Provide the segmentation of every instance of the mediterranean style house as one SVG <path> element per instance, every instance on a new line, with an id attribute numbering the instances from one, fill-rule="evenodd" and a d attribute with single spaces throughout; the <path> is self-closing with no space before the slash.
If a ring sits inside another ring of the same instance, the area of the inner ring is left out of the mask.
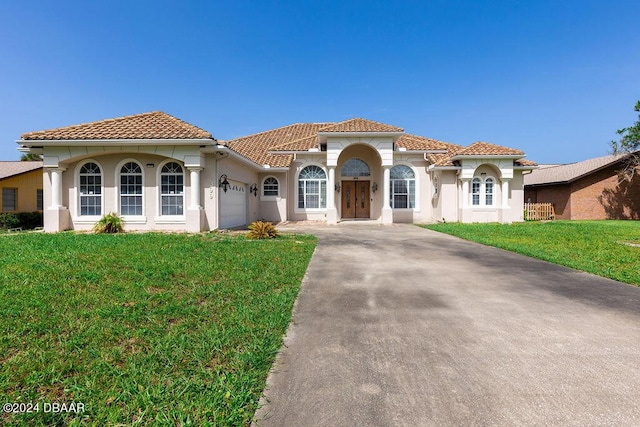
<path id="1" fill-rule="evenodd" d="M 239 227 L 259 219 L 276 222 L 310 220 L 331 223 L 365 218 L 385 224 L 397 222 L 510 222 L 523 220 L 524 195 L 523 173 L 536 168 L 535 163 L 525 160 L 523 151 L 479 141 L 466 147 L 406 133 L 402 128 L 359 118 L 333 123 L 299 123 L 227 141 L 216 140 L 209 132 L 162 112 L 146 113 L 49 130 L 25 133 L 18 142 L 20 151 L 41 154 L 44 160 L 44 228 L 51 232 L 70 229 L 87 230 L 105 213 L 114 212 L 124 217 L 127 230 L 173 230 L 194 232 Z"/>

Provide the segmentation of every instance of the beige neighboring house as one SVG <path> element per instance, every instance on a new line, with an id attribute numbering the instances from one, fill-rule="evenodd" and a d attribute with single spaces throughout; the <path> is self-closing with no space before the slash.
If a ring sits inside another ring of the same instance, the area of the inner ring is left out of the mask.
<path id="1" fill-rule="evenodd" d="M 43 161 L 0 161 L 0 212 L 12 212 L 10 213 L 43 211 Z"/>
<path id="2" fill-rule="evenodd" d="M 259 219 L 277 222 L 310 220 L 331 223 L 353 220 L 368 220 L 386 224 L 397 222 L 510 222 L 523 220 L 524 187 L 523 172 L 535 169 L 535 163 L 525 160 L 525 152 L 480 141 L 465 147 L 407 133 L 399 127 L 359 118 L 339 122 L 299 123 L 227 141 L 217 140 L 207 131 L 162 112 L 152 112 L 49 130 L 25 133 L 19 141 L 20 151 L 42 154 L 44 158 L 45 231 L 88 230 L 104 213 L 115 212 L 123 216 L 128 230 L 164 230 L 199 231 L 239 227 Z"/>

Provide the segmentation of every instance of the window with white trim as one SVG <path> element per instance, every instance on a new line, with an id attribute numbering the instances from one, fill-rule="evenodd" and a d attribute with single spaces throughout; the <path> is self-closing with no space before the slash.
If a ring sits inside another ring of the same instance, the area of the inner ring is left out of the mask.
<path id="1" fill-rule="evenodd" d="M 142 181 L 143 177 L 142 173 L 142 169 L 140 165 L 134 162 L 127 162 L 122 167 L 120 171 L 120 213 L 123 215 L 133 216 L 137 215 L 138 216 L 142 215 L 143 209 L 143 188 Z"/>
<path id="2" fill-rule="evenodd" d="M 481 179 L 477 177 L 472 179 L 472 187 L 471 191 L 472 197 L 472 205 L 475 206 L 479 206 L 480 204 L 480 197 Z"/>
<path id="3" fill-rule="evenodd" d="M 392 209 L 400 209 L 415 208 L 416 186 L 415 173 L 411 168 L 405 165 L 397 165 L 390 169 L 390 204 Z"/>
<path id="4" fill-rule="evenodd" d="M 471 186 L 471 192 L 472 206 L 484 206 L 489 207 L 494 205 L 495 178 L 489 177 L 483 179 L 479 177 L 475 177 L 472 181 Z"/>
<path id="5" fill-rule="evenodd" d="M 263 197 L 277 197 L 279 194 L 279 181 L 274 177 L 268 177 L 263 181 L 262 191 Z"/>
<path id="6" fill-rule="evenodd" d="M 80 192 L 79 199 L 79 212 L 80 216 L 98 216 L 102 215 L 102 176 L 100 167 L 95 162 L 88 162 L 81 167 L 79 173 Z"/>
<path id="7" fill-rule="evenodd" d="M 177 162 L 169 162 L 164 165 L 161 170 L 161 215 L 184 215 L 184 173 L 182 168 Z"/>
<path id="8" fill-rule="evenodd" d="M 298 209 L 322 209 L 326 208 L 326 203 L 327 179 L 325 171 L 317 165 L 310 165 L 303 168 L 298 177 Z"/>
<path id="9" fill-rule="evenodd" d="M 493 178 L 487 178 L 485 181 L 484 185 L 485 195 L 485 205 L 488 206 L 492 206 L 493 204 L 493 200 L 494 182 Z"/>
<path id="10" fill-rule="evenodd" d="M 358 158 L 351 158 L 345 162 L 342 168 L 341 172 L 341 176 L 346 177 L 366 177 L 370 176 L 370 171 L 369 167 L 366 162 Z"/>

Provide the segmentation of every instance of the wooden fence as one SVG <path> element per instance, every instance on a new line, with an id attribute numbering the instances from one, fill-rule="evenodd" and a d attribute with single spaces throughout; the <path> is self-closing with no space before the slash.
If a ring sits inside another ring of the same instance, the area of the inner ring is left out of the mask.
<path id="1" fill-rule="evenodd" d="M 552 203 L 524 203 L 524 220 L 551 220 L 555 219 L 555 213 L 554 208 Z"/>

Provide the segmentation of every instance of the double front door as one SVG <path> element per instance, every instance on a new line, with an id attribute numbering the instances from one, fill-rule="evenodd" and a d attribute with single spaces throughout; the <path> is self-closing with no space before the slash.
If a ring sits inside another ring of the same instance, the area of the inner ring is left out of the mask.
<path id="1" fill-rule="evenodd" d="M 342 201 L 341 218 L 370 218 L 370 200 L 369 191 L 370 185 L 369 181 L 342 181 Z"/>

